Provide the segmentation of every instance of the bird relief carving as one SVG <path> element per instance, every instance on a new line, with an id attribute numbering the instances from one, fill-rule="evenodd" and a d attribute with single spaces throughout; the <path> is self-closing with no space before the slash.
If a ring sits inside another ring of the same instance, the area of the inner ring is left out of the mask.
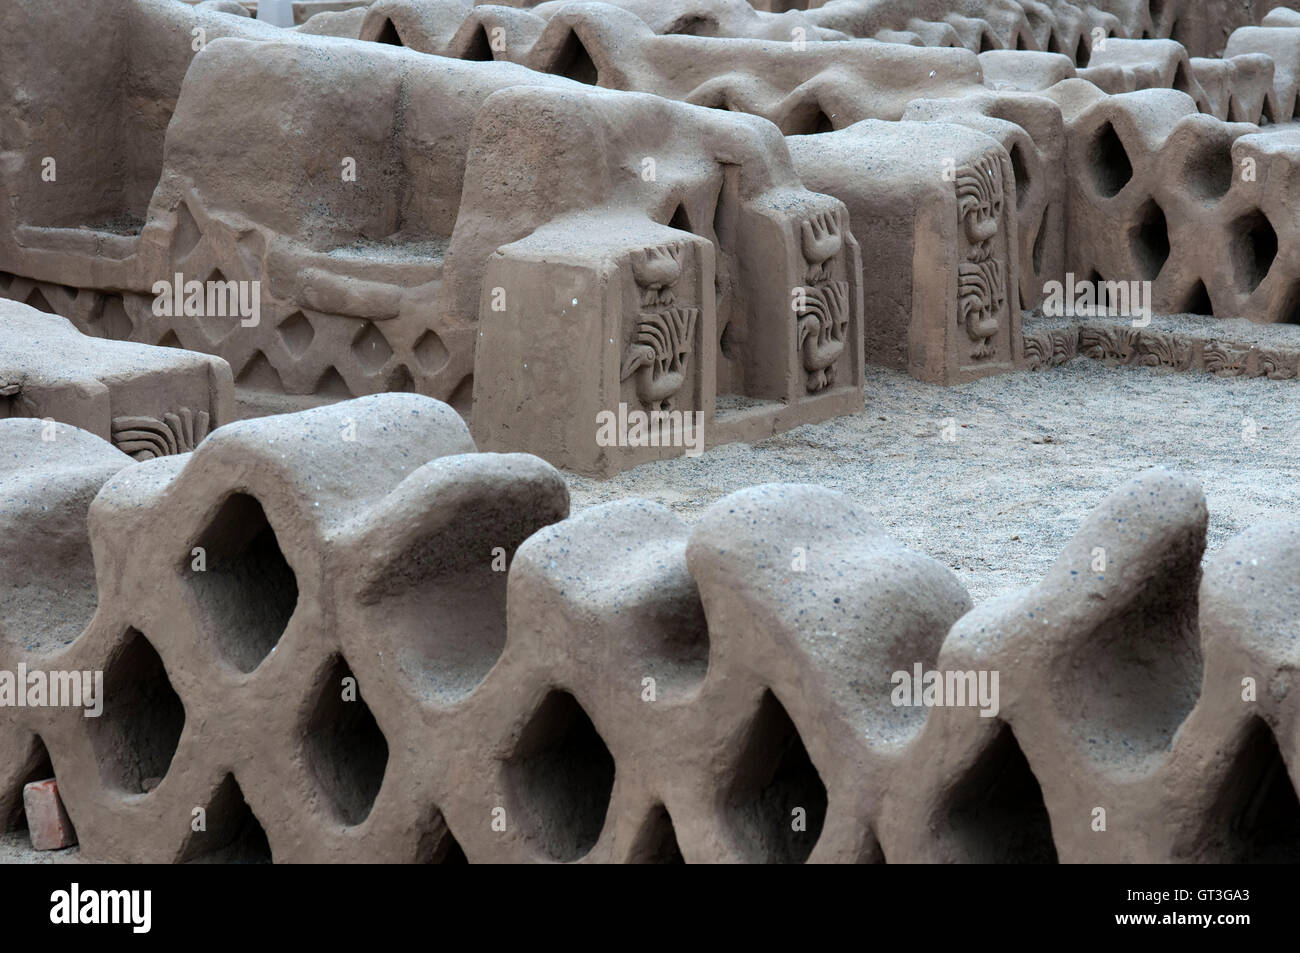
<path id="1" fill-rule="evenodd" d="M 672 409 L 674 399 L 685 383 L 700 309 L 676 306 L 673 288 L 681 276 L 684 245 L 676 243 L 632 251 L 631 260 L 633 274 L 638 290 L 640 308 L 647 309 L 639 313 L 634 338 L 624 354 L 620 380 L 634 377 L 637 396 L 648 410 L 667 411 Z"/>
<path id="2" fill-rule="evenodd" d="M 805 286 L 796 289 L 794 308 L 798 325 L 797 342 L 806 376 L 806 388 L 809 393 L 818 393 L 835 383 L 835 363 L 844 351 L 849 314 L 848 281 L 832 279 L 833 264 L 843 245 L 838 216 L 834 211 L 820 212 L 802 223 L 800 231 L 803 257 L 805 261 Z"/>

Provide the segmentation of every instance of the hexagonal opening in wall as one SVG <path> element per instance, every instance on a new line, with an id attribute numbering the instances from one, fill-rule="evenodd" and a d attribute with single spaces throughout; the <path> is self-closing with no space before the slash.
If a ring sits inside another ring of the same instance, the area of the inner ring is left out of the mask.
<path id="1" fill-rule="evenodd" d="M 1167 221 L 1162 209 L 1153 199 L 1148 199 L 1138 211 L 1136 222 L 1130 232 L 1130 246 L 1140 280 L 1152 281 L 1159 275 L 1170 255 L 1170 244 Z"/>
<path id="2" fill-rule="evenodd" d="M 200 625 L 213 641 L 223 658 L 242 673 L 252 672 L 275 649 L 296 607 L 298 599 L 297 578 L 281 551 L 278 540 L 258 499 L 240 491 L 226 498 L 183 559 L 180 572 L 198 604 Z"/>
<path id="3" fill-rule="evenodd" d="M 86 720 L 87 729 L 105 786 L 128 795 L 148 793 L 158 786 L 166 776 L 184 728 L 186 715 L 183 703 L 172 686 L 161 658 L 147 638 L 132 628 L 105 666 L 103 688 L 103 713 L 98 717 Z"/>
<path id="4" fill-rule="evenodd" d="M 382 785 L 389 757 L 388 743 L 363 697 L 357 680 L 342 655 L 334 655 L 318 682 L 317 696 L 303 730 L 307 764 L 338 820 L 347 827 L 360 824 L 368 817 Z"/>
<path id="5" fill-rule="evenodd" d="M 1233 221 L 1229 228 L 1229 241 L 1239 288 L 1248 293 L 1254 291 L 1266 277 L 1278 253 L 1278 237 L 1267 217 L 1260 210 L 1255 209 Z"/>
<path id="6" fill-rule="evenodd" d="M 802 863 L 810 856 L 820 835 L 829 803 L 826 788 L 785 708 L 770 689 L 765 691 L 742 743 L 732 779 L 725 796 L 725 816 L 752 862 L 773 863 Z"/>
<path id="7" fill-rule="evenodd" d="M 514 803 L 513 812 L 529 840 L 551 859 L 564 862 L 577 860 L 586 855 L 599 840 L 610 804 L 615 776 L 615 761 L 586 712 L 571 693 L 555 689 L 547 695 L 528 722 L 505 765 L 505 778 Z"/>
<path id="8" fill-rule="evenodd" d="M 961 853 L 960 861 L 977 863 L 1056 863 L 1058 859 L 1051 831 L 1051 825 L 1040 787 L 1009 725 L 1003 723 L 993 741 L 982 751 L 969 771 L 954 785 L 946 799 L 944 825 Z"/>
<path id="9" fill-rule="evenodd" d="M 1093 138 L 1088 155 L 1094 186 L 1104 199 L 1118 194 L 1133 176 L 1132 164 L 1126 149 L 1112 123 L 1106 122 Z"/>

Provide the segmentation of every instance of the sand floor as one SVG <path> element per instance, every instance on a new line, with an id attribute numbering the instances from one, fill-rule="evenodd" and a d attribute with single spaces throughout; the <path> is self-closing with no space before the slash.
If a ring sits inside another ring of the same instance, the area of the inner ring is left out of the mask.
<path id="1" fill-rule="evenodd" d="M 569 477 L 573 511 L 630 495 L 663 502 L 690 523 L 712 502 L 746 486 L 768 482 L 818 483 L 862 501 L 897 539 L 953 568 L 977 602 L 1035 582 L 1045 571 L 1094 505 L 1127 479 L 1151 467 L 1175 468 L 1200 480 L 1210 509 L 1209 546 L 1211 551 L 1238 532 L 1263 520 L 1300 519 L 1300 383 L 1117 366 L 1081 358 L 1051 370 L 998 376 L 955 387 L 930 386 L 901 373 L 868 366 L 865 411 L 852 416 L 797 428 L 754 445 L 732 444 L 702 454 L 643 465 L 606 481 Z M 945 442 L 942 429 L 951 419 L 957 439 Z"/>

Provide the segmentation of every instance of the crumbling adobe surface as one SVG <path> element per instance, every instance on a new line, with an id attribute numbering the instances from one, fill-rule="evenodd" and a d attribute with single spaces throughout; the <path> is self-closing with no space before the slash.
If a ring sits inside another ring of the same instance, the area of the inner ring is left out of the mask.
<path id="1" fill-rule="evenodd" d="M 139 460 L 192 451 L 210 431 L 234 418 L 234 391 L 229 366 L 219 359 L 185 351 L 93 338 L 82 334 L 67 320 L 9 301 L 0 300 L 0 335 L 7 341 L 0 355 L 0 417 L 31 417 L 68 424 L 98 435 Z"/>

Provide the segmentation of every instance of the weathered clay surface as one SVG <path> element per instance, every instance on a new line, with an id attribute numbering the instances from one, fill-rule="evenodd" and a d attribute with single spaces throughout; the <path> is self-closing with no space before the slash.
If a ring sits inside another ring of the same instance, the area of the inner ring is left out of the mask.
<path id="1" fill-rule="evenodd" d="M 82 633 L 37 647 L 0 639 L 0 668 L 103 669 L 106 688 L 101 720 L 72 709 L 0 708 L 0 808 L 9 819 L 24 782 L 54 774 L 86 857 L 121 860 L 692 862 L 1122 861 L 1283 859 L 1300 851 L 1300 809 L 1287 773 L 1297 717 L 1290 607 L 1298 533 L 1286 525 L 1248 531 L 1201 570 L 1207 510 L 1195 482 L 1157 469 L 1116 490 L 1086 521 L 1039 585 L 976 607 L 948 569 L 893 542 L 860 505 L 822 487 L 769 484 L 719 500 L 691 530 L 660 506 L 630 499 L 567 518 L 567 494 L 557 473 L 535 457 L 478 453 L 450 407 L 415 395 L 383 395 L 221 428 L 193 454 L 134 464 L 91 435 L 70 429 L 45 451 L 32 421 L 6 421 L 0 431 L 7 453 L 86 459 L 97 442 L 104 467 L 59 463 L 71 517 L 88 512 L 76 486 L 103 486 L 88 510 L 100 604 Z M 900 706 L 894 673 L 927 670 L 999 674 L 994 705 Z M 191 830 L 194 807 L 206 809 L 207 832 Z M 28 466 L 28 484 L 54 479 Z"/>
<path id="2" fill-rule="evenodd" d="M 209 431 L 234 419 L 234 391 L 230 368 L 218 358 L 169 348 L 158 348 L 85 336 L 66 319 L 9 301 L 0 300 L 0 335 L 6 342 L 0 353 L 0 417 L 33 417 L 64 423 L 94 433 L 139 460 L 192 451 Z"/>

